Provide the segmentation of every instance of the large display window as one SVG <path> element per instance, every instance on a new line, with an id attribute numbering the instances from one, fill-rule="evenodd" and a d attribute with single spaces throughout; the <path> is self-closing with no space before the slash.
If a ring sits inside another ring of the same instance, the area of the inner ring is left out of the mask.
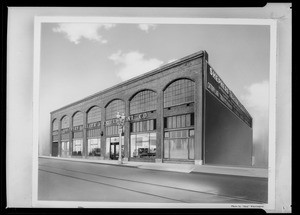
<path id="1" fill-rule="evenodd" d="M 62 141 L 61 144 L 61 148 L 62 152 L 61 150 L 61 156 L 64 157 L 68 157 L 70 153 L 69 150 L 70 149 L 69 145 L 69 141 Z"/>
<path id="2" fill-rule="evenodd" d="M 154 132 L 152 133 L 145 133 L 131 134 L 131 144 L 130 157 L 135 158 L 155 158 L 156 156 L 156 138 L 157 140 L 156 133 Z"/>
<path id="3" fill-rule="evenodd" d="M 194 159 L 194 130 L 192 129 L 186 129 L 188 130 L 167 131 L 164 135 L 164 158 L 167 159 L 181 159 L 190 160 Z"/>
<path id="4" fill-rule="evenodd" d="M 83 140 L 81 139 L 73 139 L 73 148 L 72 155 L 77 156 L 82 156 L 83 144 Z"/>
<path id="5" fill-rule="evenodd" d="M 92 138 L 88 139 L 88 155 L 91 156 L 100 156 L 101 154 L 101 142 L 100 138 Z"/>

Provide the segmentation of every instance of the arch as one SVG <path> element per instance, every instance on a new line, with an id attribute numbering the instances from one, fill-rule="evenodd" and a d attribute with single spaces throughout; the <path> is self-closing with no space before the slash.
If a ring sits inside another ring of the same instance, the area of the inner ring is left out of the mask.
<path id="1" fill-rule="evenodd" d="M 193 78 L 185 77 L 179 77 L 181 78 L 177 78 L 171 81 L 167 84 L 166 85 L 163 89 L 164 92 L 170 85 L 179 80 L 186 79 L 191 81 L 195 83 L 195 80 L 191 79 Z"/>
<path id="2" fill-rule="evenodd" d="M 121 99 L 115 99 L 111 100 L 106 106 L 105 109 L 105 115 L 106 119 L 111 119 L 116 118 L 116 116 L 117 112 L 124 113 L 125 113 L 125 101 Z"/>
<path id="3" fill-rule="evenodd" d="M 58 130 L 58 122 L 57 118 L 54 118 L 52 121 L 52 131 L 54 131 Z"/>
<path id="4" fill-rule="evenodd" d="M 151 91 L 155 93 L 157 93 L 157 91 L 152 89 L 144 88 L 142 89 L 137 90 L 134 94 L 133 92 L 132 96 L 129 98 L 129 102 L 130 101 L 139 93 L 143 91 Z"/>
<path id="5" fill-rule="evenodd" d="M 73 128 L 74 126 L 83 125 L 83 112 L 79 111 L 76 111 L 72 116 Z"/>
<path id="6" fill-rule="evenodd" d="M 132 96 L 130 100 L 129 109 L 130 114 L 135 114 L 139 113 L 144 112 L 155 110 L 157 109 L 157 94 L 156 92 L 152 90 L 145 89 L 139 91 Z"/>
<path id="7" fill-rule="evenodd" d="M 105 108 L 107 108 L 110 104 L 111 103 L 115 101 L 116 100 L 120 100 L 124 102 L 125 104 L 125 101 L 123 99 L 119 98 L 113 98 L 115 99 L 111 99 L 109 102 L 108 101 L 104 107 Z"/>
<path id="8" fill-rule="evenodd" d="M 72 114 L 72 118 L 74 118 L 75 115 L 79 113 L 83 113 L 81 111 L 77 110 Z"/>
<path id="9" fill-rule="evenodd" d="M 61 129 L 68 128 L 69 128 L 70 124 L 69 116 L 67 115 L 63 115 L 65 116 L 62 116 L 60 121 L 61 125 Z"/>
<path id="10" fill-rule="evenodd" d="M 194 102 L 195 92 L 195 82 L 189 78 L 178 78 L 180 79 L 176 79 L 171 82 L 165 87 L 163 91 L 164 99 L 164 108 L 182 104 L 187 103 Z"/>
<path id="11" fill-rule="evenodd" d="M 95 105 L 91 107 L 90 107 L 87 112 L 87 123 L 89 123 L 101 121 L 101 108 L 99 106 Z"/>
<path id="12" fill-rule="evenodd" d="M 88 107 L 86 111 L 85 112 L 87 113 L 92 109 L 95 107 L 97 107 L 101 109 L 102 108 L 98 105 L 93 105 L 89 107 Z"/>

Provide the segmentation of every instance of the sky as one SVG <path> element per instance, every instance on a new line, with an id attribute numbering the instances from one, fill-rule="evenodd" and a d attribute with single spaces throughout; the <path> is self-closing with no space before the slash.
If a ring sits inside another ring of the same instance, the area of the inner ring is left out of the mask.
<path id="1" fill-rule="evenodd" d="M 210 25 L 188 24 L 122 24 L 72 23 L 42 23 L 41 33 L 40 98 L 40 115 L 39 119 L 40 127 L 40 153 L 49 151 L 50 112 L 54 110 L 141 74 L 178 59 L 204 49 L 208 52 L 210 64 L 226 84 L 235 94 L 253 117 L 254 154 L 256 154 L 256 162 L 258 166 L 265 166 L 267 161 L 268 125 L 268 102 L 270 31 L 269 26 L 245 25 Z"/>

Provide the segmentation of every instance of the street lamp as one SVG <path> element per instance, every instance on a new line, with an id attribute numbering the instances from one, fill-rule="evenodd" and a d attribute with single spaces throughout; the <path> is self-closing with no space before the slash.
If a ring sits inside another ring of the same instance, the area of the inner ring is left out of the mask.
<path id="1" fill-rule="evenodd" d="M 122 133 L 124 129 L 125 120 L 125 116 L 123 112 L 120 116 L 120 114 L 118 111 L 116 116 L 117 118 L 117 122 L 119 134 L 120 147 L 119 150 L 119 160 L 118 158 L 119 164 L 122 164 Z"/>

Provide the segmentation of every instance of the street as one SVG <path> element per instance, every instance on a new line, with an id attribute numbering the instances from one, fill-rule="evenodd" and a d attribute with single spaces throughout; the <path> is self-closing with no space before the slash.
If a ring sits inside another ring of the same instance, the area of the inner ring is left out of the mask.
<path id="1" fill-rule="evenodd" d="M 199 173 L 183 173 L 141 169 L 133 167 L 123 167 L 119 166 L 94 163 L 75 162 L 73 161 L 39 158 L 38 189 L 38 200 L 73 201 L 125 202 L 174 203 L 262 203 L 267 203 L 267 179 L 260 178 Z"/>

